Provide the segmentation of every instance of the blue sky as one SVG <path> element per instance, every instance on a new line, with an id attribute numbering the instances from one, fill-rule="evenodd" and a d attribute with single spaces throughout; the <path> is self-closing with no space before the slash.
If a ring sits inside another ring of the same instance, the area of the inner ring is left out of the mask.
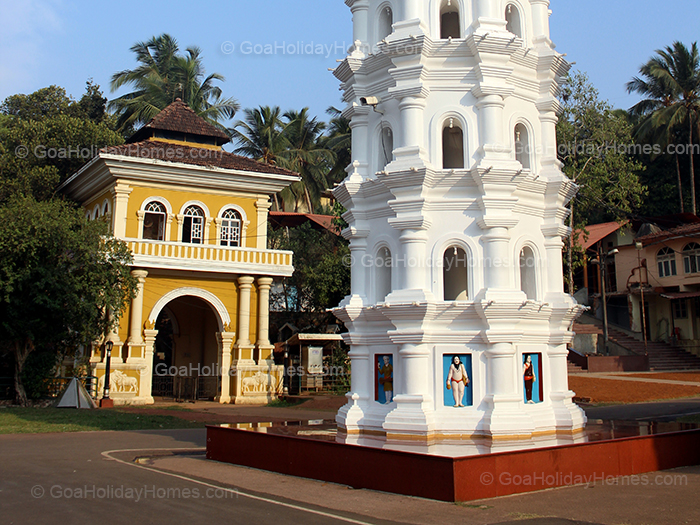
<path id="1" fill-rule="evenodd" d="M 3 28 L 0 34 L 0 100 L 14 93 L 29 93 L 51 84 L 63 86 L 74 98 L 80 98 L 87 78 L 93 78 L 110 97 L 108 85 L 113 73 L 137 65 L 129 48 L 136 42 L 167 31 L 177 39 L 182 49 L 195 44 L 202 49 L 207 72 L 217 72 L 227 77 L 223 87 L 225 95 L 237 97 L 243 108 L 277 104 L 284 110 L 310 106 L 312 114 L 322 116 L 329 105 L 341 105 L 338 83 L 329 71 L 343 57 L 352 37 L 351 14 L 343 0 L 236 0 L 187 3 L 178 0 L 141 2 L 122 0 L 118 2 L 63 0 L 0 0 Z M 625 92 L 624 85 L 655 50 L 679 40 L 687 44 L 700 39 L 700 3 L 696 0 L 676 0 L 666 3 L 649 0 L 552 0 L 552 37 L 558 49 L 581 70 L 586 71 L 603 97 L 616 107 L 628 108 L 637 101 Z M 270 54 L 264 54 L 264 45 L 289 46 L 283 51 L 279 47 Z"/>

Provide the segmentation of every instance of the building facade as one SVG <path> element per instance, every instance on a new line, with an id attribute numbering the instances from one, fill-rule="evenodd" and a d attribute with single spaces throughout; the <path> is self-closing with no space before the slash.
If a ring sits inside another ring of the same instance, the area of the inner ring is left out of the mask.
<path id="1" fill-rule="evenodd" d="M 566 206 L 577 188 L 562 174 L 557 156 L 556 128 L 560 82 L 570 67 L 549 39 L 549 0 L 345 0 L 354 15 L 354 46 L 336 70 L 347 106 L 343 114 L 351 120 L 353 161 L 348 177 L 333 193 L 347 209 L 347 236 L 353 257 L 351 293 L 336 311 L 347 327 L 352 363 L 352 389 L 337 418 L 342 437 L 351 441 L 362 435 L 395 442 L 468 439 L 517 440 L 578 434 L 585 424 L 585 414 L 573 403 L 567 380 L 567 345 L 574 335 L 568 329 L 581 308 L 563 290 L 562 238 L 568 235 Z"/>
<path id="2" fill-rule="evenodd" d="M 230 140 L 224 133 L 208 124 L 178 99 L 122 146 L 107 148 L 63 185 L 62 191 L 83 205 L 90 220 L 107 220 L 115 237 L 127 243 L 134 257 L 132 275 L 139 280 L 138 294 L 119 321 L 119 328 L 105 338 L 113 343 L 110 380 L 110 397 L 118 404 L 152 404 L 154 395 L 188 398 L 213 398 L 223 403 L 266 403 L 281 390 L 282 369 L 274 365 L 269 335 L 269 290 L 274 278 L 288 276 L 293 272 L 291 252 L 267 250 L 267 223 L 270 197 L 299 178 L 294 173 L 222 151 L 222 145 Z M 106 363 L 103 340 L 94 346 L 91 361 L 94 373 L 99 379 L 98 395 L 102 393 Z"/>

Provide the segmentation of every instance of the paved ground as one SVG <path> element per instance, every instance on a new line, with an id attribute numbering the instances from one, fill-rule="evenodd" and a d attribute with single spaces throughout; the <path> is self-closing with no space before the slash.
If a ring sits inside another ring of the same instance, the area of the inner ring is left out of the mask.
<path id="1" fill-rule="evenodd" d="M 194 522 L 249 523 L 389 523 L 434 524 L 455 523 L 484 524 L 529 523 L 540 525 L 590 524 L 641 525 L 700 523 L 700 467 L 691 467 L 667 472 L 609 480 L 597 479 L 583 485 L 464 504 L 452 504 L 369 491 L 213 462 L 204 459 L 205 430 L 184 430 L 0 436 L 0 524 L 49 523 L 81 524 L 102 521 L 133 524 Z M 316 397 L 299 406 L 283 408 L 222 406 L 210 402 L 184 406 L 191 411 L 169 409 L 164 405 L 152 409 L 169 415 L 202 421 L 254 422 L 293 419 L 332 419 L 343 397 Z M 700 413 L 700 398 L 634 405 L 587 407 L 590 419 L 664 420 L 691 413 Z M 616 381 L 635 388 L 645 382 Z"/>

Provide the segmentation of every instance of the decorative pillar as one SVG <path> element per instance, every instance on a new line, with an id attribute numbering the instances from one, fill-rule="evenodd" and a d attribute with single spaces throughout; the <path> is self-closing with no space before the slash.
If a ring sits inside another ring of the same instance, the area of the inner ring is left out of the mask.
<path id="1" fill-rule="evenodd" d="M 404 290 L 426 290 L 426 272 L 425 255 L 427 239 L 427 233 L 422 230 L 416 230 L 409 229 L 401 231 L 400 240 L 404 257 L 403 261 L 399 260 L 399 274 L 404 276 L 399 285 Z"/>
<path id="2" fill-rule="evenodd" d="M 353 109 L 350 125 L 352 132 L 352 153 L 356 160 L 353 165 L 355 172 L 365 179 L 369 176 L 368 132 L 370 108 L 367 106 L 356 106 Z"/>
<path id="3" fill-rule="evenodd" d="M 113 233 L 116 238 L 122 239 L 126 238 L 126 231 L 129 196 L 134 189 L 130 187 L 122 184 L 117 184 L 111 191 L 114 201 L 114 211 L 112 215 L 112 225 Z"/>
<path id="4" fill-rule="evenodd" d="M 350 228 L 344 232 L 344 237 L 350 241 L 349 247 L 351 255 L 351 297 L 362 302 L 363 304 L 367 302 L 367 285 L 366 281 L 367 269 L 365 266 L 365 256 L 367 252 L 367 238 L 369 231 Z"/>
<path id="5" fill-rule="evenodd" d="M 159 331 L 154 329 L 154 327 L 149 325 L 144 331 L 145 341 L 144 354 L 145 366 L 142 367 L 140 373 L 139 398 L 144 398 L 147 404 L 154 402 L 152 395 L 152 386 L 154 370 L 153 369 L 153 361 L 156 339 Z"/>
<path id="6" fill-rule="evenodd" d="M 368 50 L 369 40 L 369 0 L 354 0 L 350 6 L 353 19 L 353 40 L 354 44 L 351 50 L 352 56 L 364 56 Z"/>
<path id="7" fill-rule="evenodd" d="M 503 97 L 499 95 L 491 94 L 486 94 L 479 99 L 476 106 L 480 113 L 480 122 L 482 141 L 482 145 L 480 149 L 483 154 L 483 158 L 497 158 L 501 159 L 511 157 L 504 143 L 504 119 L 503 112 L 505 105 Z"/>
<path id="8" fill-rule="evenodd" d="M 219 362 L 221 378 L 221 390 L 218 399 L 219 403 L 224 404 L 231 403 L 231 375 L 232 353 L 232 348 L 235 332 L 225 332 L 217 333 L 219 349 Z"/>
<path id="9" fill-rule="evenodd" d="M 128 355 L 127 362 L 137 358 L 140 361 L 146 357 L 143 353 L 144 341 L 142 336 L 144 288 L 148 272 L 144 270 L 132 270 L 131 275 L 138 280 L 138 285 L 136 298 L 132 299 L 130 317 L 130 333 L 128 341 Z"/>
<path id="10" fill-rule="evenodd" d="M 269 321 L 270 299 L 270 289 L 273 282 L 273 278 L 263 277 L 257 279 L 258 297 L 259 304 L 258 311 L 258 335 L 257 346 L 259 358 L 257 363 L 261 365 L 273 364 L 273 359 L 272 352 L 274 347 L 270 344 L 269 337 Z"/>
<path id="11" fill-rule="evenodd" d="M 239 299 L 238 338 L 236 345 L 239 360 L 250 364 L 254 364 L 252 353 L 254 347 L 250 341 L 250 312 L 251 290 L 255 279 L 250 276 L 243 276 L 238 278 L 239 288 Z"/>
<path id="12" fill-rule="evenodd" d="M 255 205 L 257 211 L 256 248 L 261 249 L 267 249 L 267 239 L 268 215 L 272 204 L 268 197 L 256 200 Z M 245 242 L 244 233 L 247 225 L 241 224 L 241 247 L 245 247 Z"/>
<path id="13" fill-rule="evenodd" d="M 475 0 L 475 11 L 474 28 L 488 30 L 486 29 L 505 30 L 506 25 L 505 12 L 506 11 L 500 12 L 501 3 L 490 0 Z"/>
<path id="14" fill-rule="evenodd" d="M 550 12 L 549 10 L 550 0 L 530 0 L 532 12 L 533 40 L 535 44 L 543 42 L 549 42 L 550 34 L 550 29 L 549 22 Z"/>
<path id="15" fill-rule="evenodd" d="M 402 138 L 401 147 L 395 150 L 395 154 L 396 158 L 409 156 L 424 157 L 426 154 L 424 147 L 424 110 L 426 106 L 426 102 L 425 98 L 416 96 L 405 96 L 399 104 L 401 122 Z"/>

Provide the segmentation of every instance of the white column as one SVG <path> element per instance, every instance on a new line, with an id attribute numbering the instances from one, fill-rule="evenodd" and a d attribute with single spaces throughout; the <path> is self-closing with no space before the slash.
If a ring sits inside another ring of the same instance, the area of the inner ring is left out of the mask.
<path id="1" fill-rule="evenodd" d="M 504 119 L 503 112 L 505 104 L 503 98 L 499 95 L 485 95 L 479 99 L 476 105 L 480 113 L 481 141 L 484 158 L 507 158 L 511 155 L 507 151 L 504 141 Z"/>
<path id="2" fill-rule="evenodd" d="M 153 372 L 153 359 L 156 339 L 158 334 L 158 330 L 152 329 L 144 329 L 145 341 L 144 355 L 145 361 L 145 367 L 143 367 L 140 373 L 140 387 L 138 396 L 141 398 L 146 398 L 146 403 L 153 403 L 152 392 Z"/>
<path id="3" fill-rule="evenodd" d="M 126 185 L 118 184 L 112 190 L 112 194 L 114 201 L 113 207 L 112 222 L 113 233 L 116 238 L 124 239 L 126 236 L 126 229 L 128 214 L 128 207 L 129 195 L 134 189 Z"/>
<path id="4" fill-rule="evenodd" d="M 259 359 L 258 364 L 261 365 L 271 364 L 273 359 L 272 352 L 274 347 L 270 344 L 269 337 L 269 321 L 270 299 L 270 289 L 273 282 L 272 278 L 265 277 L 257 278 L 258 298 L 259 305 L 258 308 L 258 338 L 256 346 L 258 347 Z"/>
<path id="5" fill-rule="evenodd" d="M 137 296 L 132 301 L 131 305 L 130 326 L 130 335 L 128 340 L 129 346 L 129 358 L 133 357 L 132 355 L 131 346 L 142 346 L 144 343 L 142 336 L 144 288 L 148 272 L 144 270 L 133 270 L 130 274 L 138 280 Z"/>
<path id="6" fill-rule="evenodd" d="M 409 20 L 419 19 L 422 21 L 424 15 L 424 11 L 423 6 L 424 2 L 421 0 L 404 0 L 404 20 L 408 21 Z"/>
<path id="7" fill-rule="evenodd" d="M 544 170 L 553 169 L 558 169 L 559 162 L 557 153 L 557 148 L 556 127 L 558 120 L 556 113 L 548 110 L 540 113 L 541 131 L 542 136 L 541 141 L 540 148 L 542 152 L 540 162 Z"/>
<path id="8" fill-rule="evenodd" d="M 546 259 L 546 266 L 542 269 L 546 274 L 546 283 L 545 296 L 549 294 L 564 295 L 564 290 L 563 271 L 562 252 L 564 245 L 560 236 L 548 237 L 545 239 Z"/>
<path id="9" fill-rule="evenodd" d="M 360 164 L 355 167 L 355 171 L 365 179 L 370 175 L 369 170 L 369 148 L 368 137 L 369 115 L 370 108 L 365 106 L 358 106 L 354 108 L 350 123 L 350 127 L 352 131 L 352 153 L 354 160 Z"/>
<path id="10" fill-rule="evenodd" d="M 220 352 L 219 361 L 220 359 L 221 387 L 221 392 L 218 401 L 222 404 L 226 404 L 231 402 L 231 397 L 230 393 L 231 387 L 231 373 L 230 375 L 232 360 L 232 346 L 235 335 L 233 332 L 222 332 L 217 334 Z"/>
<path id="11" fill-rule="evenodd" d="M 497 30 L 501 29 L 505 29 L 506 24 L 505 17 L 505 8 L 501 11 L 502 4 L 493 0 L 475 0 L 475 13 L 474 28 L 476 29 L 483 28 L 484 30 L 493 29 Z"/>
<path id="12" fill-rule="evenodd" d="M 533 40 L 536 42 L 545 41 L 550 38 L 549 16 L 550 16 L 549 10 L 550 0 L 531 0 L 530 3 L 532 7 Z"/>
<path id="13" fill-rule="evenodd" d="M 239 360 L 251 362 L 253 358 L 252 353 L 253 346 L 250 341 L 250 312 L 251 290 L 255 279 L 250 276 L 243 276 L 238 279 L 239 285 L 239 300 L 238 339 L 235 347 L 239 350 Z"/>
<path id="14" fill-rule="evenodd" d="M 485 244 L 485 255 L 484 268 L 485 284 L 487 291 L 508 290 L 513 288 L 513 257 L 510 253 L 510 237 L 509 230 L 504 227 L 493 227 L 482 238 Z"/>
<path id="15" fill-rule="evenodd" d="M 397 158 L 405 156 L 414 156 L 421 157 L 427 155 L 424 148 L 425 142 L 424 137 L 425 133 L 424 110 L 426 106 L 426 102 L 425 98 L 412 96 L 408 96 L 403 98 L 399 104 L 399 108 L 401 117 L 401 147 L 395 150 L 395 154 Z"/>
<path id="16" fill-rule="evenodd" d="M 368 49 L 369 37 L 369 26 L 368 22 L 369 18 L 369 4 L 368 0 L 355 0 L 351 6 L 351 10 L 353 17 L 353 38 L 354 46 L 353 50 L 357 50 L 363 53 Z"/>
<path id="17" fill-rule="evenodd" d="M 267 249 L 267 239 L 268 215 L 272 204 L 269 198 L 265 198 L 256 200 L 255 205 L 257 211 L 256 234 L 256 248 L 261 249 Z M 241 230 L 241 247 L 245 246 L 243 243 L 244 240 L 243 233 Z M 241 225 L 243 231 L 245 225 Z"/>
<path id="18" fill-rule="evenodd" d="M 366 277 L 369 269 L 366 267 L 364 259 L 367 252 L 367 237 L 370 232 L 354 232 L 350 238 L 350 243 L 349 247 L 351 254 L 352 261 L 351 272 L 351 296 L 361 298 L 365 303 L 367 296 L 367 288 Z"/>
<path id="19" fill-rule="evenodd" d="M 400 281 L 403 290 L 422 290 L 426 289 L 426 274 L 425 251 L 427 240 L 427 232 L 420 230 L 405 230 L 401 232 L 400 241 L 403 249 L 404 261 L 398 260 L 398 268 L 399 274 L 404 276 Z"/>

